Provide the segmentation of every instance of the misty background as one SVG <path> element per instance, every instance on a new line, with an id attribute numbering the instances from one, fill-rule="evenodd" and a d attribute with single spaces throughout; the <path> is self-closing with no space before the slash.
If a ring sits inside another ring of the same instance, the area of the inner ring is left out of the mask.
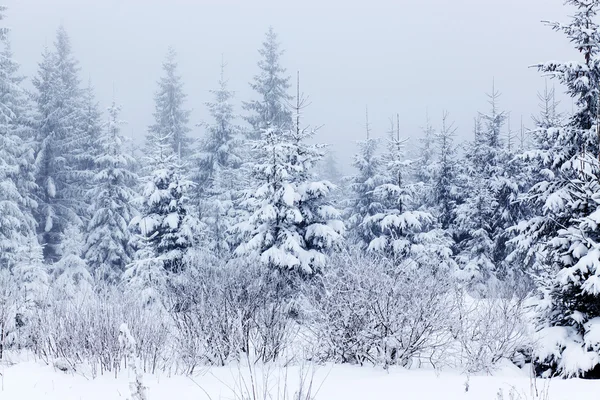
<path id="1" fill-rule="evenodd" d="M 302 91 L 309 96 L 312 103 L 306 110 L 305 121 L 313 126 L 322 126 L 318 140 L 330 144 L 347 171 L 350 157 L 356 150 L 354 141 L 364 138 L 365 108 L 367 104 L 373 136 L 385 136 L 391 116 L 399 113 L 402 133 L 415 146 L 428 111 L 434 127 L 439 126 L 443 109 L 449 111 L 458 128 L 458 140 L 471 139 L 473 116 L 489 107 L 485 93 L 491 91 L 492 79 L 501 93 L 500 107 L 511 112 L 513 130 L 519 129 L 521 114 L 526 126 L 531 126 L 530 115 L 537 112 L 536 92 L 543 89 L 544 81 L 532 64 L 553 59 L 563 60 L 576 57 L 564 36 L 543 25 L 540 20 L 566 20 L 561 0 L 373 0 L 369 1 L 311 0 L 296 2 L 269 0 L 236 1 L 228 0 L 4 0 L 15 55 L 28 79 L 35 75 L 44 45 L 52 46 L 58 26 L 62 23 L 71 37 L 74 54 L 80 62 L 82 84 L 92 81 L 103 111 L 114 97 L 123 107 L 124 132 L 138 140 L 144 137 L 154 110 L 153 96 L 168 46 L 172 45 L 178 53 L 179 71 L 184 80 L 191 125 L 209 120 L 204 102 L 211 100 L 209 90 L 216 89 L 222 54 L 227 64 L 226 74 L 231 89 L 236 91 L 235 111 L 242 114 L 241 101 L 251 99 L 253 95 L 248 83 L 257 72 L 258 50 L 269 25 L 273 25 L 286 52 L 281 60 L 291 76 L 300 70 Z M 194 138 L 202 135 L 202 128 L 192 126 Z M 569 100 L 561 106 L 571 109 Z"/>

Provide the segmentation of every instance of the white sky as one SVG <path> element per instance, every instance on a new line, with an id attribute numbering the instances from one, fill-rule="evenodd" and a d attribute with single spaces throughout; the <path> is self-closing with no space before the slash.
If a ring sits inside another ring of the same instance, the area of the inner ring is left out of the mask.
<path id="1" fill-rule="evenodd" d="M 490 91 L 493 77 L 502 94 L 501 106 L 512 112 L 513 127 L 517 128 L 521 114 L 529 124 L 529 117 L 537 108 L 536 91 L 543 89 L 544 80 L 529 65 L 550 59 L 577 59 L 566 38 L 541 24 L 541 19 L 566 20 L 570 9 L 563 7 L 563 0 L 368 0 L 171 0 L 3 0 L 8 7 L 6 23 L 11 29 L 15 58 L 22 64 L 22 72 L 30 77 L 35 74 L 43 46 L 53 44 L 56 27 L 62 23 L 70 34 L 75 54 L 81 63 L 83 83 L 91 77 L 103 109 L 111 102 L 115 87 L 117 100 L 123 107 L 122 118 L 128 122 L 124 132 L 141 138 L 152 121 L 153 95 L 167 46 L 173 45 L 179 53 L 180 72 L 184 79 L 193 124 L 208 118 L 203 103 L 210 99 L 208 91 L 216 86 L 222 52 L 227 60 L 230 86 L 236 93 L 237 111 L 241 111 L 240 102 L 252 96 L 248 83 L 257 71 L 258 50 L 268 25 L 274 26 L 286 51 L 283 62 L 291 75 L 300 70 L 303 91 L 311 97 L 312 105 L 306 112 L 306 120 L 313 125 L 324 125 L 320 131 L 320 140 L 331 144 L 340 158 L 346 161 L 355 150 L 354 141 L 364 137 L 364 113 L 367 104 L 374 136 L 383 136 L 389 125 L 389 117 L 399 112 L 402 132 L 416 143 L 427 109 L 436 126 L 446 108 L 457 123 L 460 138 L 470 138 L 473 116 L 487 109 L 485 92 Z"/>

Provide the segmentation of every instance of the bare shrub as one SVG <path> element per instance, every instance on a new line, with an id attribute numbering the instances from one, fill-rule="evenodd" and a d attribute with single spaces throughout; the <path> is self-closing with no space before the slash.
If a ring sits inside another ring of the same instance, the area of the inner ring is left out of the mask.
<path id="1" fill-rule="evenodd" d="M 513 360 L 521 351 L 525 351 L 531 347 L 524 306 L 525 297 L 511 290 L 509 286 L 498 288 L 493 296 L 482 299 L 476 299 L 466 295 L 461 296 L 461 302 L 453 329 L 456 340 L 460 348 L 460 353 L 457 358 L 460 365 L 466 373 L 485 372 L 490 373 L 501 359 Z"/>
<path id="2" fill-rule="evenodd" d="M 434 365 L 442 361 L 444 351 L 450 344 L 452 338 L 449 327 L 457 305 L 453 282 L 449 273 L 420 267 L 414 263 L 395 262 L 384 258 L 377 258 L 351 253 L 334 258 L 330 267 L 325 273 L 324 280 L 325 294 L 315 296 L 314 306 L 318 311 L 320 328 L 319 333 L 324 339 L 323 357 L 337 362 L 362 364 L 366 362 L 386 366 L 393 364 L 408 366 L 414 361 L 420 362 L 425 360 Z"/>

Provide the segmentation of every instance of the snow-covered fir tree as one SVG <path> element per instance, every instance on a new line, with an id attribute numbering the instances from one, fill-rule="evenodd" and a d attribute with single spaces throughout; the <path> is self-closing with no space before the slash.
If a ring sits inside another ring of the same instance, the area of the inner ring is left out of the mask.
<path id="1" fill-rule="evenodd" d="M 582 56 L 582 60 L 565 62 L 552 61 L 538 65 L 540 72 L 556 79 L 566 87 L 566 91 L 576 101 L 573 115 L 562 123 L 555 110 L 549 109 L 538 122 L 538 128 L 535 132 L 539 148 L 526 154 L 539 173 L 541 180 L 532 187 L 527 195 L 535 215 L 518 225 L 520 235 L 516 240 L 540 272 L 539 326 L 544 345 L 538 347 L 535 356 L 538 371 L 551 375 L 600 377 L 600 341 L 598 335 L 600 324 L 600 279 L 600 238 L 598 232 L 599 215 L 598 210 L 600 186 L 598 179 L 600 175 L 598 126 L 600 75 L 600 30 L 596 21 L 600 5 L 599 0 L 567 0 L 574 9 L 570 22 L 566 24 L 554 22 L 548 24 L 555 30 L 565 34 Z"/>
<path id="2" fill-rule="evenodd" d="M 383 172 L 381 178 L 382 182 L 372 190 L 372 196 L 382 210 L 372 215 L 365 215 L 358 227 L 359 232 L 368 233 L 372 237 L 365 237 L 369 250 L 383 252 L 394 255 L 405 256 L 410 244 L 408 237 L 413 234 L 419 232 L 423 226 L 433 223 L 433 218 L 430 213 L 419 211 L 412 211 L 414 189 L 407 181 L 410 161 L 406 160 L 404 147 L 407 140 L 400 137 L 399 124 L 395 132 L 392 125 L 387 145 L 387 150 L 382 159 Z"/>
<path id="3" fill-rule="evenodd" d="M 485 171 L 486 166 L 485 161 L 489 155 L 486 137 L 479 117 L 474 120 L 474 140 L 466 145 L 465 152 L 465 164 L 462 169 L 462 175 L 461 179 L 464 183 L 465 200 L 457 209 L 457 236 L 460 253 L 458 258 L 461 269 L 461 279 L 467 283 L 472 291 L 482 294 L 486 291 L 486 287 L 494 281 L 496 268 L 492 259 L 494 245 L 492 223 L 494 198 L 489 186 L 489 179 Z"/>
<path id="4" fill-rule="evenodd" d="M 85 238 L 79 226 L 73 224 L 67 227 L 64 233 L 60 244 L 61 248 L 61 256 L 60 260 L 51 266 L 51 276 L 52 285 L 62 291 L 62 295 L 68 299 L 84 299 L 93 292 L 95 280 L 91 273 L 87 262 L 83 257 L 83 253 L 85 245 Z"/>
<path id="5" fill-rule="evenodd" d="M 239 236 L 240 245 L 236 249 L 237 256 L 256 257 L 265 265 L 276 270 L 308 276 L 320 272 L 325 265 L 328 252 L 339 247 L 341 243 L 344 226 L 339 213 L 329 202 L 328 197 L 334 185 L 327 181 L 313 181 L 313 167 L 323 158 L 323 146 L 306 143 L 316 134 L 314 130 L 301 126 L 301 114 L 303 103 L 299 90 L 292 128 L 286 128 L 272 124 L 263 132 L 261 140 L 256 142 L 253 148 L 253 155 L 256 160 L 253 170 L 255 186 L 250 190 L 243 204 L 249 212 L 248 218 L 236 225 L 235 231 Z"/>
<path id="6" fill-rule="evenodd" d="M 199 226 L 197 219 L 189 209 L 189 194 L 194 184 L 186 178 L 182 162 L 179 156 L 173 152 L 171 133 L 164 136 L 154 132 L 149 132 L 151 138 L 147 141 L 153 145 L 152 152 L 146 156 L 146 160 L 148 167 L 152 172 L 144 178 L 144 184 L 139 202 L 140 215 L 135 216 L 130 223 L 135 227 L 140 240 L 139 250 L 133 263 L 129 268 L 143 268 L 148 258 L 152 258 L 167 271 L 175 273 L 182 271 L 184 255 L 194 242 Z M 130 270 L 129 275 L 135 273 Z"/>
<path id="7" fill-rule="evenodd" d="M 130 263 L 133 252 L 130 235 L 129 223 L 136 214 L 132 202 L 135 197 L 134 189 L 138 179 L 129 167 L 133 160 L 123 152 L 125 140 L 120 131 L 120 127 L 122 123 L 119 119 L 120 108 L 114 101 L 108 111 L 108 121 L 96 140 L 96 146 L 99 150 L 99 154 L 94 158 L 94 174 L 92 188 L 89 193 L 89 197 L 91 204 L 91 217 L 86 230 L 86 244 L 84 250 L 84 256 L 94 275 L 106 281 L 114 282 L 119 280 L 125 269 L 126 265 Z"/>
<path id="8" fill-rule="evenodd" d="M 513 279 L 521 273 L 521 268 L 508 262 L 507 258 L 512 251 L 509 240 L 512 236 L 511 227 L 518 222 L 522 215 L 523 210 L 517 200 L 522 190 L 521 178 L 518 174 L 521 168 L 515 163 L 514 145 L 509 152 L 506 142 L 502 140 L 502 130 L 507 118 L 508 114 L 498 109 L 499 92 L 493 87 L 489 96 L 490 112 L 486 114 L 481 114 L 475 128 L 475 141 L 469 145 L 466 154 L 467 161 L 462 178 L 466 191 L 464 203 L 458 208 L 458 244 L 461 251 L 460 257 L 464 273 L 463 277 L 469 282 L 472 289 L 480 294 L 492 290 L 497 282 Z"/>
<path id="9" fill-rule="evenodd" d="M 371 241 L 377 234 L 369 230 L 369 226 L 364 225 L 363 222 L 366 218 L 384 211 L 384 206 L 374 194 L 374 190 L 380 185 L 384 183 L 386 178 L 383 172 L 383 162 L 378 152 L 379 139 L 371 137 L 369 121 L 367 111 L 366 120 L 366 140 L 357 142 L 359 152 L 355 154 L 352 165 L 357 170 L 356 174 L 348 179 L 349 186 L 351 193 L 348 205 L 345 211 L 347 218 L 349 237 L 351 241 L 358 244 L 364 248 L 368 247 Z"/>
<path id="10" fill-rule="evenodd" d="M 258 99 L 243 103 L 243 108 L 250 113 L 245 119 L 251 126 L 251 131 L 247 133 L 249 138 L 253 140 L 260 140 L 264 131 L 271 128 L 275 131 L 279 130 L 283 132 L 292 129 L 292 114 L 289 105 L 293 98 L 288 92 L 290 85 L 290 77 L 286 75 L 286 70 L 281 64 L 280 58 L 284 52 L 281 48 L 274 27 L 270 26 L 266 34 L 265 39 L 259 51 L 261 58 L 258 64 L 259 72 L 250 84 Z"/>
<path id="11" fill-rule="evenodd" d="M 87 171 L 87 181 L 90 182 L 95 169 L 94 159 L 98 156 L 101 151 L 98 147 L 98 139 L 102 130 L 102 113 L 100 112 L 98 102 L 96 101 L 94 89 L 90 80 L 87 86 L 83 91 L 82 96 L 82 121 L 81 128 L 83 132 L 76 150 L 76 156 L 79 167 L 82 171 Z"/>
<path id="12" fill-rule="evenodd" d="M 210 92 L 214 95 L 214 101 L 206 104 L 213 122 L 209 124 L 204 124 L 206 131 L 206 137 L 202 140 L 199 154 L 194 157 L 195 166 L 192 170 L 194 183 L 196 184 L 195 197 L 200 209 L 201 216 L 208 229 L 212 233 L 208 239 L 210 247 L 217 255 L 222 256 L 229 252 L 231 242 L 227 230 L 236 223 L 234 204 L 244 183 L 240 168 L 244 160 L 244 152 L 240 129 L 234 122 L 235 116 L 232 102 L 233 92 L 228 89 L 224 74 L 225 64 L 222 63 L 218 89 Z"/>
<path id="13" fill-rule="evenodd" d="M 434 204 L 434 195 L 433 197 L 434 184 L 433 180 L 436 151 L 436 143 L 435 130 L 431 123 L 428 112 L 425 125 L 421 130 L 423 135 L 419 138 L 419 145 L 417 158 L 413 164 L 414 177 L 414 181 L 419 184 L 417 187 L 416 200 L 424 210 L 430 210 Z"/>
<path id="14" fill-rule="evenodd" d="M 48 49 L 44 50 L 38 72 L 33 82 L 37 92 L 35 96 L 38 114 L 36 138 L 38 145 L 36 156 L 36 179 L 39 189 L 38 195 L 39 205 L 36 215 L 38 230 L 44 250 L 45 260 L 56 261 L 59 257 L 59 246 L 61 234 L 69 223 L 81 223 L 86 211 L 85 197 L 86 184 L 89 180 L 89 173 L 80 167 L 82 141 L 88 139 L 83 128 L 81 103 L 82 93 L 79 87 L 78 64 L 73 56 L 69 38 L 64 28 L 60 27 L 57 33 L 54 53 Z"/>
<path id="15" fill-rule="evenodd" d="M 154 123 L 149 128 L 149 132 L 154 135 L 147 135 L 147 140 L 153 140 L 155 137 L 160 139 L 168 137 L 172 150 L 176 154 L 180 154 L 182 159 L 185 160 L 192 154 L 192 140 L 189 136 L 190 129 L 188 125 L 190 111 L 185 108 L 186 95 L 183 88 L 183 83 L 181 78 L 178 74 L 178 65 L 176 61 L 176 51 L 170 46 L 162 66 L 163 71 L 163 75 L 158 82 L 158 88 L 155 94 L 155 100 Z M 149 152 L 153 152 L 154 143 L 148 142 L 146 145 Z"/>
<path id="16" fill-rule="evenodd" d="M 11 268 L 21 262 L 21 258 L 28 252 L 32 238 L 36 237 L 36 222 L 33 215 L 37 205 L 35 198 L 34 153 L 31 108 L 26 94 L 21 85 L 23 78 L 18 75 L 19 65 L 14 61 L 9 41 L 7 37 L 8 32 L 3 27 L 0 31 L 0 41 L 4 47 L 0 55 L 0 268 Z M 4 18 L 4 9 L 0 7 L 0 21 Z"/>
<path id="17" fill-rule="evenodd" d="M 460 189 L 458 185 L 458 175 L 459 171 L 454 140 L 456 129 L 453 122 L 448 121 L 449 114 L 445 111 L 442 118 L 442 125 L 440 131 L 434 134 L 435 146 L 437 150 L 438 157 L 434 167 L 433 182 L 433 197 L 437 212 L 437 218 L 442 228 L 452 234 L 454 230 L 453 227 L 456 216 L 456 207 L 460 200 Z"/>

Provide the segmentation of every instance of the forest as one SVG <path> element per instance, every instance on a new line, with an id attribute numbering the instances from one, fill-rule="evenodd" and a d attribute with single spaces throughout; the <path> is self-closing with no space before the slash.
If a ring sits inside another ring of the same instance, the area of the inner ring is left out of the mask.
<path id="1" fill-rule="evenodd" d="M 0 31 L 0 362 L 23 353 L 63 371 L 89 370 L 89 376 L 118 375 L 132 367 L 137 375 L 132 399 L 146 399 L 141 374 L 192 375 L 199 370 L 247 361 L 249 365 L 351 364 L 363 367 L 456 370 L 467 376 L 492 373 L 507 361 L 537 378 L 600 378 L 600 27 L 597 22 L 600 0 L 566 0 L 565 22 L 547 22 L 548 28 L 567 37 L 580 56 L 576 61 L 550 61 L 535 65 L 547 84 L 538 94 L 539 112 L 514 131 L 498 87 L 492 84 L 482 111 L 474 110 L 469 141 L 459 142 L 451 113 L 425 120 L 422 132 L 404 132 L 400 126 L 401 113 L 391 116 L 385 137 L 371 129 L 368 110 L 364 116 L 364 139 L 357 143 L 350 176 L 344 172 L 333 148 L 319 141 L 319 121 L 306 121 L 304 110 L 312 104 L 302 89 L 302 75 L 281 64 L 284 47 L 273 27 L 268 28 L 256 55 L 257 65 L 250 82 L 254 98 L 237 99 L 228 83 L 227 64 L 223 62 L 205 111 L 209 122 L 196 126 L 190 121 L 185 80 L 179 73 L 177 52 L 169 48 L 156 83 L 154 117 L 142 143 L 123 134 L 120 111 L 136 104 L 98 104 L 92 84 L 82 82 L 80 68 L 66 29 L 60 25 L 53 42 L 41 53 L 35 77 L 25 78 L 13 56 L 8 28 Z M 1 7 L 1 23 L 10 17 L 10 10 Z M 197 127 L 201 137 L 190 134 Z"/>

